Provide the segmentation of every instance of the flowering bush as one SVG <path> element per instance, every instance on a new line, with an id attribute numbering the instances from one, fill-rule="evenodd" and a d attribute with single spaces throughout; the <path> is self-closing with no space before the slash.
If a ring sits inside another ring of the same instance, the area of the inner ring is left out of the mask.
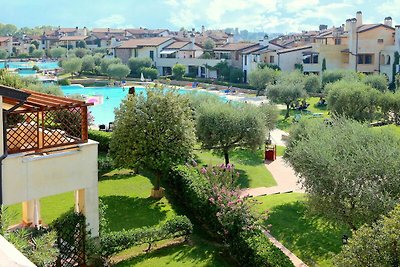
<path id="1" fill-rule="evenodd" d="M 175 193 L 175 196 L 191 215 L 207 230 L 223 241 L 229 248 L 230 253 L 240 264 L 240 266 L 293 266 L 289 259 L 280 250 L 274 246 L 262 232 L 262 225 L 259 221 L 265 218 L 254 215 L 251 207 L 256 204 L 256 200 L 241 196 L 240 190 L 237 186 L 238 173 L 235 173 L 233 165 L 210 166 L 206 167 L 198 166 L 196 162 L 193 162 L 184 166 L 177 166 L 171 171 L 169 179 L 170 191 Z"/>

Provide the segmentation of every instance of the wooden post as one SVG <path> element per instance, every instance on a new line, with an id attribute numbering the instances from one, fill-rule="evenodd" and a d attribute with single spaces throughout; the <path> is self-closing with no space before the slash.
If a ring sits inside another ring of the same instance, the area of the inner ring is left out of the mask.
<path id="1" fill-rule="evenodd" d="M 82 127 L 82 141 L 87 142 L 88 138 L 88 119 L 87 110 L 87 106 L 82 106 L 81 109 L 81 115 L 82 119 L 81 123 Z"/>

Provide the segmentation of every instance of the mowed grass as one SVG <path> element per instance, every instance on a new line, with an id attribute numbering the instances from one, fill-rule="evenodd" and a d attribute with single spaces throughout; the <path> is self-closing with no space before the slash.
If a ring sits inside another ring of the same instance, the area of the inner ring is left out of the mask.
<path id="1" fill-rule="evenodd" d="M 147 173 L 140 175 L 135 174 L 128 170 L 114 170 L 105 174 L 100 178 L 99 185 L 99 196 L 101 200 L 107 207 L 105 211 L 105 217 L 108 221 L 108 226 L 110 231 L 119 231 L 123 229 L 133 229 L 145 226 L 155 226 L 173 217 L 176 213 L 167 198 L 163 198 L 159 200 L 150 198 L 150 193 L 153 186 L 153 176 Z M 156 244 L 156 248 L 160 244 L 166 247 L 151 251 L 148 253 L 143 253 L 144 247 L 136 247 L 122 252 L 114 258 L 121 259 L 132 258 L 121 262 L 116 266 L 233 266 L 221 255 L 222 249 L 218 246 L 197 233 L 194 233 L 188 243 L 177 242 L 173 240 L 162 241 Z M 41 200 L 42 219 L 45 224 L 49 224 L 62 214 L 70 210 L 74 205 L 74 192 L 69 192 L 64 194 L 43 198 Z M 21 210 L 21 204 L 16 204 L 8 207 L 7 212 L 13 216 L 11 223 L 14 224 L 20 223 L 22 219 Z"/>
<path id="2" fill-rule="evenodd" d="M 258 197 L 256 198 L 261 204 L 254 207 L 259 212 L 269 211 L 269 216 L 265 223 L 266 226 L 271 225 L 269 229 L 271 234 L 303 261 L 310 266 L 333 266 L 332 257 L 341 251 L 342 242 L 341 238 L 343 234 L 349 234 L 349 228 L 338 223 L 333 223 L 320 216 L 309 214 L 306 208 L 305 198 L 305 194 L 295 193 L 289 194 L 282 194 Z"/>
<path id="3" fill-rule="evenodd" d="M 234 164 L 235 170 L 239 172 L 240 174 L 238 181 L 240 188 L 246 188 L 269 187 L 276 185 L 276 183 L 271 174 L 266 168 L 264 164 L 264 150 L 262 149 L 256 151 L 252 151 L 247 149 L 236 149 L 229 154 L 231 163 Z M 208 165 L 221 165 L 224 161 L 223 157 L 214 154 L 210 152 L 200 150 L 196 152 L 197 159 L 199 164 Z"/>
<path id="4" fill-rule="evenodd" d="M 235 266 L 231 262 L 227 262 L 224 258 L 221 248 L 212 243 L 201 238 L 197 234 L 193 234 L 189 243 L 178 244 L 164 248 L 155 250 L 148 253 L 144 253 L 131 259 L 122 261 L 114 266 L 118 267 L 138 266 L 143 267 L 163 266 L 178 267 L 190 267 L 194 266 L 205 267 L 222 267 Z"/>
<path id="5" fill-rule="evenodd" d="M 321 107 L 316 107 L 317 102 L 321 99 L 318 97 L 311 97 L 306 100 L 306 102 L 310 104 L 307 110 L 312 113 L 322 113 L 322 116 L 315 116 L 315 118 L 312 114 L 302 111 L 298 111 L 291 109 L 289 115 L 290 113 L 290 117 L 286 119 L 284 118 L 286 113 L 286 109 L 281 109 L 279 115 L 278 120 L 276 124 L 276 127 L 284 131 L 289 131 L 293 124 L 293 120 L 295 115 L 297 114 L 301 115 L 301 119 L 309 119 L 328 118 L 330 117 L 329 112 L 327 108 L 327 106 Z"/>
<path id="6" fill-rule="evenodd" d="M 104 175 L 99 182 L 99 198 L 107 207 L 104 215 L 109 222 L 110 231 L 118 231 L 124 229 L 130 229 L 148 226 L 156 225 L 176 215 L 167 199 L 156 200 L 150 197 L 151 188 L 153 187 L 152 182 L 153 177 L 149 175 L 144 176 L 134 174 L 128 170 L 116 170 Z M 41 209 L 43 222 L 48 225 L 62 214 L 74 207 L 74 192 L 70 192 L 41 199 Z M 8 211 L 12 216 L 11 224 L 20 223 L 22 216 L 21 211 L 22 207 L 20 203 L 8 207 Z"/>

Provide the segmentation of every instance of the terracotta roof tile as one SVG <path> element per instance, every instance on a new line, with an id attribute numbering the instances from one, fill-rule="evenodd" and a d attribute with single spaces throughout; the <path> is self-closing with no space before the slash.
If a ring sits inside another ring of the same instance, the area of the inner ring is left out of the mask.
<path id="1" fill-rule="evenodd" d="M 134 48 L 146 46 L 158 46 L 170 40 L 172 40 L 172 38 L 164 37 L 156 37 L 152 38 L 148 38 L 136 39 L 132 39 L 122 42 L 122 44 L 117 48 Z"/>

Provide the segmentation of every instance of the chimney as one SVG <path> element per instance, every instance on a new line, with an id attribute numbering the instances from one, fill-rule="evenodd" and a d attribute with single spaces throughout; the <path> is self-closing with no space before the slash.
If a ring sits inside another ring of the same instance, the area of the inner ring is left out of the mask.
<path id="1" fill-rule="evenodd" d="M 392 27 L 392 19 L 389 15 L 389 17 L 386 17 L 384 20 L 384 25 L 391 27 Z"/>
<path id="2" fill-rule="evenodd" d="M 205 31 L 205 27 L 206 26 L 202 25 L 201 31 L 202 35 Z"/>
<path id="3" fill-rule="evenodd" d="M 348 32 L 349 31 L 351 26 L 350 27 L 351 23 L 351 19 L 347 19 L 345 25 L 344 30 Z"/>
<path id="4" fill-rule="evenodd" d="M 109 33 L 110 32 L 110 28 L 107 28 L 107 32 Z"/>
<path id="5" fill-rule="evenodd" d="M 75 29 L 78 30 L 78 26 L 76 26 Z"/>
<path id="6" fill-rule="evenodd" d="M 362 17 L 362 13 L 363 12 L 359 11 L 356 13 L 357 27 L 358 27 L 362 25 L 363 25 Z"/>
<path id="7" fill-rule="evenodd" d="M 259 40 L 259 44 L 263 46 L 268 46 L 269 42 L 269 38 L 268 34 L 265 34 L 263 38 L 264 39 Z"/>
<path id="8" fill-rule="evenodd" d="M 319 31 L 321 31 L 326 30 L 328 26 L 326 25 L 321 25 L 323 24 L 319 25 Z"/>

